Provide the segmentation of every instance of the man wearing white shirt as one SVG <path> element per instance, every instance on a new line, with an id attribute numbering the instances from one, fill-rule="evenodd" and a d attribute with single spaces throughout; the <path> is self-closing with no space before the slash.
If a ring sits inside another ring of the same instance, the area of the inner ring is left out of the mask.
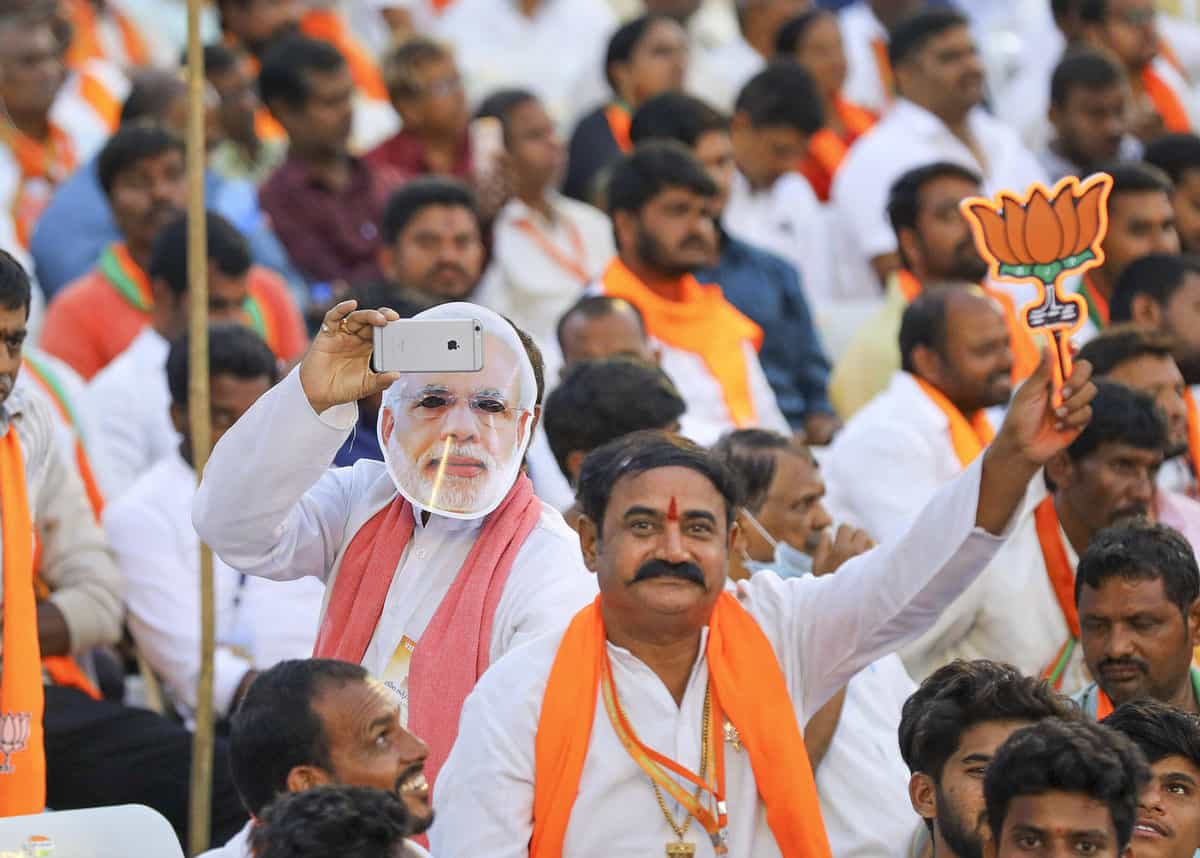
<path id="1" fill-rule="evenodd" d="M 601 271 L 615 252 L 611 223 L 606 215 L 593 207 L 566 197 L 556 191 L 565 167 L 565 148 L 553 122 L 540 100 L 529 90 L 507 90 L 490 96 L 479 109 L 480 116 L 493 116 L 501 122 L 504 132 L 505 160 L 515 193 L 498 214 L 494 225 L 491 261 L 474 299 L 505 316 L 532 335 L 544 349 L 554 343 L 557 321 Z"/>
<path id="2" fill-rule="evenodd" d="M 438 819 L 431 832 L 432 850 L 442 858 L 480 855 L 643 856 L 653 854 L 715 854 L 801 857 L 830 855 L 800 730 L 810 715 L 859 669 L 921 631 L 987 565 L 1041 462 L 1055 454 L 1086 423 L 1092 390 L 1084 363 L 1067 383 L 1068 407 L 1052 417 L 1048 363 L 1018 394 L 998 439 L 984 458 L 938 496 L 904 539 L 849 560 L 837 575 L 787 581 L 763 572 L 745 585 L 741 602 L 725 590 L 738 484 L 712 455 L 680 438 L 641 432 L 592 453 L 581 474 L 581 543 L 603 591 L 597 603 L 578 613 L 564 635 L 548 635 L 493 667 L 464 707 L 461 733 L 434 798 Z M 686 788 L 666 772 L 665 765 L 685 778 Z"/>
<path id="3" fill-rule="evenodd" d="M 935 289 L 920 295 L 904 312 L 899 335 L 901 366 L 886 390 L 853 416 L 832 444 L 825 466 L 830 488 L 829 504 L 835 514 L 863 528 L 882 544 L 902 536 L 915 516 L 943 484 L 960 474 L 991 440 L 993 429 L 985 410 L 1006 403 L 1012 391 L 1012 353 L 1005 318 L 993 300 L 970 286 Z"/>
<path id="4" fill-rule="evenodd" d="M 832 246 L 827 233 L 826 215 L 807 180 L 795 170 L 807 150 L 809 138 L 824 125 L 822 105 L 811 76 L 793 61 L 777 61 L 751 79 L 739 93 L 729 129 L 737 169 L 722 216 L 722 225 L 734 236 L 775 253 L 789 262 L 800 274 L 801 283 L 810 305 L 823 306 L 844 296 L 837 283 Z"/>
<path id="5" fill-rule="evenodd" d="M 980 577 L 943 612 L 931 629 L 900 652 L 912 676 L 921 678 L 956 658 L 989 658 L 1011 663 L 1025 674 L 1047 677 L 1064 695 L 1076 692 L 1090 681 L 1078 638 L 1079 622 L 1074 600 L 1075 571 L 1079 557 L 1097 532 L 1121 520 L 1153 513 L 1156 475 L 1167 443 L 1167 429 L 1154 403 L 1144 395 L 1112 382 L 1098 382 L 1092 424 L 1068 447 L 1045 463 L 1046 492 L 1035 486 L 1007 542 Z"/>
<path id="6" fill-rule="evenodd" d="M 595 583 L 583 566 L 577 537 L 557 512 L 539 501 L 519 468 L 540 412 L 544 383 L 537 346 L 505 320 L 477 304 L 447 303 L 414 317 L 428 321 L 474 319 L 480 331 L 484 368 L 476 372 L 408 373 L 371 371 L 373 330 L 399 318 L 393 310 L 357 310 L 351 300 L 333 307 L 300 367 L 252 406 L 215 447 L 192 511 L 197 532 L 234 570 L 283 581 L 312 576 L 325 580 L 328 594 L 314 653 L 359 662 L 398 694 L 405 722 L 430 743 L 430 781 L 453 743 L 461 702 L 487 665 L 527 638 L 556 628 L 595 595 Z M 379 436 L 385 462 L 360 460 L 350 469 L 327 468 L 357 421 L 357 401 L 382 392 Z"/>
<path id="7" fill-rule="evenodd" d="M 171 341 L 185 334 L 188 326 L 187 219 L 182 216 L 164 229 L 155 242 L 149 272 L 153 300 L 152 321 L 111 364 L 98 373 L 88 386 L 87 399 L 95 417 L 97 443 L 106 466 L 100 474 L 102 492 L 109 501 L 116 501 L 154 462 L 174 453 L 179 439 L 169 417 L 170 397 L 164 370 Z M 247 276 L 252 262 L 244 237 L 218 214 L 207 214 L 207 235 L 209 262 L 209 315 L 215 321 L 239 321 L 247 293 Z"/>
<path id="8" fill-rule="evenodd" d="M 104 512 L 105 528 L 124 577 L 128 624 L 139 650 L 166 687 L 185 719 L 194 712 L 200 652 L 198 540 L 189 518 L 197 480 L 190 462 L 191 447 L 188 420 L 188 343 L 184 337 L 173 344 L 166 366 L 172 420 L 183 439 L 179 447 L 154 465 Z M 259 670 L 280 660 L 307 656 L 312 651 L 324 588 L 315 580 L 276 582 L 249 578 L 215 561 L 217 637 L 214 670 L 214 707 L 219 718 L 230 715 Z M 277 361 L 267 345 L 255 332 L 237 324 L 210 327 L 209 350 L 212 435 L 215 441 L 278 379 Z"/>
<path id="9" fill-rule="evenodd" d="M 983 95 L 984 72 L 965 17 L 947 9 L 929 9 L 903 21 L 892 33 L 888 49 L 900 97 L 881 121 L 853 145 L 835 178 L 831 198 L 846 257 L 843 289 L 854 290 L 874 277 L 880 284 L 900 265 L 895 236 L 886 218 L 886 196 L 895 179 L 911 168 L 936 161 L 950 161 L 961 164 L 983 177 L 984 191 L 990 195 L 1002 189 L 1022 190 L 1032 182 L 1046 179 L 1043 168 L 1011 129 L 1000 123 L 979 106 Z"/>
<path id="10" fill-rule="evenodd" d="M 855 0 L 839 11 L 839 22 L 848 65 L 848 74 L 843 93 L 848 100 L 882 114 L 893 101 L 895 82 L 888 54 L 889 31 L 893 29 L 905 18 L 921 8 L 924 0 Z"/>

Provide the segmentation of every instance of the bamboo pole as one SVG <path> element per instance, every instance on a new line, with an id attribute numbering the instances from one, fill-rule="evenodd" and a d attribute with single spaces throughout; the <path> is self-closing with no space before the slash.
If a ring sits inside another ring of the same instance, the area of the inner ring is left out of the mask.
<path id="1" fill-rule="evenodd" d="M 198 479 L 202 473 L 211 447 L 210 394 L 209 381 L 206 209 L 204 196 L 206 84 L 200 30 L 200 16 L 203 0 L 187 0 L 188 20 L 187 74 L 188 78 L 187 173 L 188 193 L 189 364 L 190 372 L 188 402 L 193 465 Z M 213 689 L 215 632 L 213 567 L 211 551 L 207 545 L 200 544 L 200 582 L 201 646 L 190 791 L 189 854 L 195 856 L 209 848 L 214 735 Z"/>

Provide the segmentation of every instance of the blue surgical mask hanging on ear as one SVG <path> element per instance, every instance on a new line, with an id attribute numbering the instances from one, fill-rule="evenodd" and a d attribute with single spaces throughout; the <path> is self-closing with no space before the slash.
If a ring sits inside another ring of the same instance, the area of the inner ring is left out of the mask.
<path id="1" fill-rule="evenodd" d="M 773 548 L 773 560 L 769 562 L 752 560 L 747 553 L 743 551 L 743 566 L 752 575 L 765 569 L 771 569 L 782 578 L 793 578 L 802 577 L 813 573 L 813 561 L 811 556 L 783 541 L 776 540 L 761 524 L 752 513 L 743 508 L 742 511 L 745 518 Z"/>

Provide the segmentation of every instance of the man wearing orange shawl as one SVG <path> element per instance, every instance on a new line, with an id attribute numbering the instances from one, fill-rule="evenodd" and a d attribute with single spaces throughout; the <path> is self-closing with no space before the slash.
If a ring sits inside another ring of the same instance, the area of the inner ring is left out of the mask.
<path id="1" fill-rule="evenodd" d="M 732 519 L 738 500 L 736 483 L 710 453 L 683 439 L 655 432 L 635 433 L 590 454 L 580 476 L 581 545 L 602 591 L 597 601 L 576 615 L 564 634 L 547 635 L 493 666 L 465 704 L 458 739 L 436 793 L 431 852 L 445 858 L 483 855 L 538 858 L 676 855 L 826 858 L 830 855 L 800 726 L 859 669 L 919 633 L 974 579 L 995 552 L 1039 465 L 1061 450 L 1090 418 L 1090 369 L 1081 362 L 1066 385 L 1067 405 L 1058 417 L 1052 411 L 1049 361 L 1018 394 L 994 445 L 936 498 L 903 538 L 849 560 L 835 576 L 782 579 L 766 570 L 744 584 L 738 598 L 726 591 L 726 569 L 737 532 Z"/>

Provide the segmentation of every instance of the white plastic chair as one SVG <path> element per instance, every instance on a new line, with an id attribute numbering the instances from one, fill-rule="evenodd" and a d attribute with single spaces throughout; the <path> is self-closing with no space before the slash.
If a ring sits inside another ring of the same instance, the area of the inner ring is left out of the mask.
<path id="1" fill-rule="evenodd" d="M 131 804 L 86 809 L 51 812 L 34 815 L 0 818 L 0 852 L 20 850 L 28 837 L 36 835 L 48 836 L 54 841 L 55 855 L 64 858 L 130 858 L 137 855 L 146 858 L 185 858 L 174 830 L 163 816 L 149 807 Z"/>

